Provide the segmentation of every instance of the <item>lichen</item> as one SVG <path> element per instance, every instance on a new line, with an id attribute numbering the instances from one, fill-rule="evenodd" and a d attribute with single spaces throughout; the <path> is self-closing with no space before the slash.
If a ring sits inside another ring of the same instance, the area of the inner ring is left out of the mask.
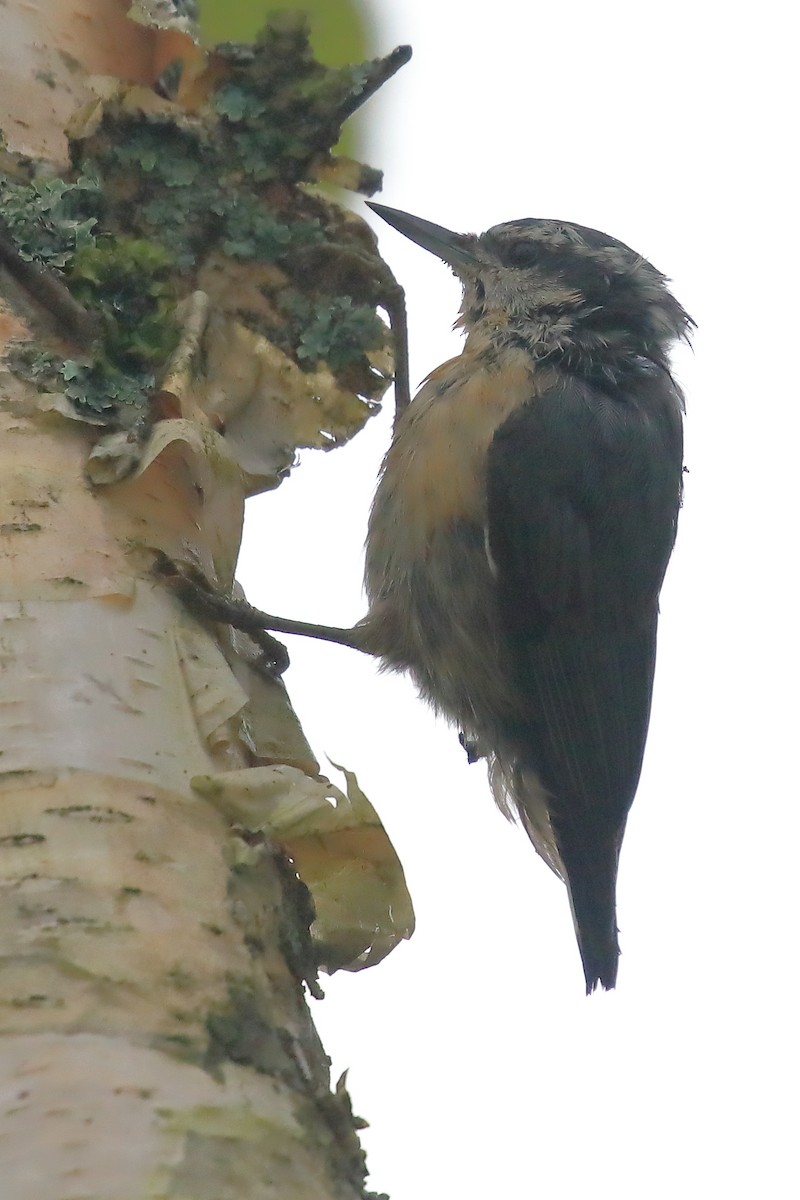
<path id="1" fill-rule="evenodd" d="M 101 202 L 101 191 L 97 180 L 80 174 L 72 181 L 60 178 L 18 180 L 6 173 L 0 173 L 0 210 L 7 230 L 15 242 L 20 258 L 29 261 L 36 261 L 55 269 L 67 268 L 79 249 L 94 245 L 96 228 Z"/>
<path id="2" fill-rule="evenodd" d="M 327 367 L 337 384 L 362 400 L 351 434 L 372 414 L 389 381 L 384 365 L 392 336 L 376 312 L 397 289 L 367 226 L 314 185 L 337 174 L 336 146 L 344 120 L 408 57 L 407 47 L 386 59 L 331 69 L 314 60 L 305 23 L 295 15 L 274 14 L 255 45 L 224 44 L 209 52 L 203 68 L 179 59 L 167 65 L 151 89 L 120 84 L 109 89 L 70 125 L 71 171 L 62 178 L 37 178 L 35 165 L 18 159 L 11 174 L 0 176 L 0 216 L 19 256 L 52 271 L 91 318 L 92 342 L 68 359 L 51 351 L 16 350 L 11 367 L 45 392 L 60 391 L 79 418 L 111 428 L 128 429 L 151 418 L 160 382 L 177 339 L 175 309 L 181 298 L 201 287 L 226 314 L 279 347 L 303 372 Z M 369 195 L 380 186 L 380 173 L 346 162 L 346 177 Z"/>

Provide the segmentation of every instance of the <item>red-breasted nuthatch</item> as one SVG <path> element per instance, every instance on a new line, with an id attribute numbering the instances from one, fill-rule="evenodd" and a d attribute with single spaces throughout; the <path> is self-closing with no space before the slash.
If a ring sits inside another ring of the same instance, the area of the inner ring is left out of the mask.
<path id="1" fill-rule="evenodd" d="M 351 631 L 290 621 L 220 601 L 201 588 L 201 612 L 252 630 L 266 628 L 335 640 L 380 657 L 386 667 L 410 672 L 425 699 L 459 728 L 470 758 L 486 757 L 494 796 L 505 814 L 519 818 L 536 849 L 567 886 L 588 991 L 615 985 L 619 952 L 615 895 L 619 854 L 628 812 L 637 789 L 648 727 L 655 661 L 659 592 L 674 542 L 682 491 L 682 393 L 669 372 L 668 351 L 675 339 L 688 337 L 693 323 L 653 266 L 617 239 L 565 221 L 530 219 L 499 224 L 480 236 L 459 234 L 392 208 L 370 205 L 385 221 L 451 266 L 465 288 L 459 323 L 467 335 L 462 353 L 435 369 L 397 421 L 372 508 L 366 548 L 367 615 Z"/>
<path id="2" fill-rule="evenodd" d="M 615 985 L 619 952 L 615 907 L 618 860 L 626 819 L 637 788 L 648 727 L 655 661 L 659 592 L 674 542 L 682 491 L 682 395 L 670 373 L 667 349 L 694 324 L 666 287 L 666 278 L 625 244 L 592 229 L 563 221 L 532 219 L 499 224 L 480 236 L 459 234 L 393 209 L 370 205 L 389 224 L 451 266 L 465 289 L 458 323 L 467 333 L 463 352 L 434 370 L 398 422 L 380 476 L 367 537 L 365 642 L 391 668 L 410 672 L 425 699 L 457 726 L 472 756 L 487 757 L 494 796 L 503 812 L 518 816 L 540 855 L 567 885 L 588 991 Z"/>

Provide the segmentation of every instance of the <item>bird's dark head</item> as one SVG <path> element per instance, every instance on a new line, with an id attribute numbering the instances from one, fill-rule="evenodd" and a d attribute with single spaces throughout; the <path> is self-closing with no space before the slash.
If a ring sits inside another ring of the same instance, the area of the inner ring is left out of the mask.
<path id="1" fill-rule="evenodd" d="M 666 277 L 627 245 L 599 231 L 570 222 L 547 219 L 521 219 L 497 225 L 480 235 L 456 233 L 408 214 L 373 203 L 372 209 L 407 237 L 448 263 L 465 287 L 460 322 L 468 331 L 485 323 L 502 339 L 505 329 L 531 341 L 540 355 L 562 351 L 567 354 L 641 355 L 662 362 L 671 342 L 688 335 L 694 323 L 668 289 Z"/>

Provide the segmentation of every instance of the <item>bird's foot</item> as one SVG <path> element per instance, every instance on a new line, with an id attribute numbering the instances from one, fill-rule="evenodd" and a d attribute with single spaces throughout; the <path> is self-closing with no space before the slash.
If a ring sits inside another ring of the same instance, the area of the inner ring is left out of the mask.
<path id="1" fill-rule="evenodd" d="M 247 634 L 259 649 L 259 667 L 271 678 L 279 678 L 289 666 L 290 660 L 286 647 L 267 631 L 271 618 L 242 600 L 235 599 L 225 594 L 213 585 L 198 568 L 191 564 L 179 564 L 162 552 L 157 551 L 153 572 L 171 587 L 187 610 L 198 618 L 226 624 Z"/>

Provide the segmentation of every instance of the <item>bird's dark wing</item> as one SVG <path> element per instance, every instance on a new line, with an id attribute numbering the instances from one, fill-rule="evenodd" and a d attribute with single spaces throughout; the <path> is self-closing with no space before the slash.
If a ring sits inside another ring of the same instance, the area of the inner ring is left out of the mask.
<path id="1" fill-rule="evenodd" d="M 606 982 L 611 966 L 587 962 L 593 940 L 607 949 L 616 946 L 613 895 L 617 859 L 626 817 L 637 787 L 648 726 L 655 657 L 658 594 L 674 540 L 681 492 L 682 444 L 679 400 L 666 372 L 645 371 L 634 389 L 605 391 L 569 375 L 516 410 L 496 432 L 487 457 L 488 545 L 496 574 L 499 609 L 525 709 L 518 714 L 516 761 L 534 770 L 547 793 L 549 813 L 570 890 L 586 970 Z M 515 797 L 525 819 L 525 796 Z"/>

